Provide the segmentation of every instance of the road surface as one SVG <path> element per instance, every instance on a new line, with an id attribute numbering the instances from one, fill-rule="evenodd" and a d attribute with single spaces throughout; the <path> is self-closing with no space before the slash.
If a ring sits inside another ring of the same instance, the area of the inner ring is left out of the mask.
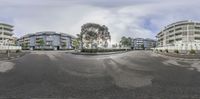
<path id="1" fill-rule="evenodd" d="M 26 99 L 31 98 L 37 98 L 64 99 L 200 99 L 200 75 L 199 71 L 200 63 L 197 61 L 184 61 L 166 58 L 155 54 L 149 51 L 133 51 L 121 54 L 105 55 L 93 56 L 75 55 L 68 53 L 61 52 L 41 51 L 36 51 L 21 57 L 13 60 L 7 61 L 0 61 L 0 98 L 22 98 Z"/>

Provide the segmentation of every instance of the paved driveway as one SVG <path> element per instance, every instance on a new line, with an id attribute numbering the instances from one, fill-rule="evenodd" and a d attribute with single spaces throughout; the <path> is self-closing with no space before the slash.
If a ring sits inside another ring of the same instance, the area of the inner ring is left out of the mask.
<path id="1" fill-rule="evenodd" d="M 199 99 L 200 95 L 200 75 L 199 71 L 200 63 L 197 61 L 183 61 L 172 59 L 165 58 L 148 51 L 134 51 L 121 54 L 108 55 L 98 56 L 89 56 L 73 55 L 69 53 L 59 52 L 53 52 L 49 51 L 45 52 L 39 51 L 35 51 L 20 58 L 8 61 L 0 61 L 0 97 L 3 98 L 46 98 L 51 98 L 78 99 Z"/>

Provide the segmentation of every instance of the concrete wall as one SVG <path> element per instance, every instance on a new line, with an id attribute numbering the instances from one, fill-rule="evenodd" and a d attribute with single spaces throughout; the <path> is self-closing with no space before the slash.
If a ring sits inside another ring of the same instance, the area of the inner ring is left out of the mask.
<path id="1" fill-rule="evenodd" d="M 0 50 L 21 50 L 22 49 L 21 46 L 6 46 L 0 45 Z"/>

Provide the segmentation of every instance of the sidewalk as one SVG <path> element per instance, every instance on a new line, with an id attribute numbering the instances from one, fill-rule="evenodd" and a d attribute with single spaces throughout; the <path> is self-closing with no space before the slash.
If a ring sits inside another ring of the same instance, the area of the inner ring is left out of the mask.
<path id="1" fill-rule="evenodd" d="M 8 60 L 20 57 L 25 55 L 26 54 L 28 53 L 26 52 L 21 52 L 19 53 L 10 53 L 10 57 L 8 57 L 6 53 L 0 53 L 0 60 Z"/>
<path id="2" fill-rule="evenodd" d="M 167 53 L 161 52 L 163 53 L 157 52 L 154 53 L 159 54 L 164 56 L 176 58 L 181 59 L 195 60 L 199 60 L 200 58 L 200 54 L 193 54 L 195 55 L 190 54 L 186 55 L 188 54 L 182 54 L 178 53 L 180 54 L 172 53 Z"/>

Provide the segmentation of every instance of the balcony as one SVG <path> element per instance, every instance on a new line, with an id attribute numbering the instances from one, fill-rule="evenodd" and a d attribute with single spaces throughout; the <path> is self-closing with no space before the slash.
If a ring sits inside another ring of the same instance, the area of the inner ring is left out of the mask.
<path id="1" fill-rule="evenodd" d="M 1 36 L 3 32 L 3 36 L 4 35 L 12 36 L 14 34 L 11 32 L 5 31 L 1 32 L 3 31 L 0 31 Z"/>
<path id="2" fill-rule="evenodd" d="M 200 37 L 200 34 L 194 34 L 194 37 Z"/>
<path id="3" fill-rule="evenodd" d="M 1 38 L 9 39 L 13 39 L 13 37 L 11 36 L 5 35 L 1 35 L 0 34 Z"/>
<path id="4" fill-rule="evenodd" d="M 182 38 L 184 36 L 180 35 L 176 35 L 175 38 Z"/>

